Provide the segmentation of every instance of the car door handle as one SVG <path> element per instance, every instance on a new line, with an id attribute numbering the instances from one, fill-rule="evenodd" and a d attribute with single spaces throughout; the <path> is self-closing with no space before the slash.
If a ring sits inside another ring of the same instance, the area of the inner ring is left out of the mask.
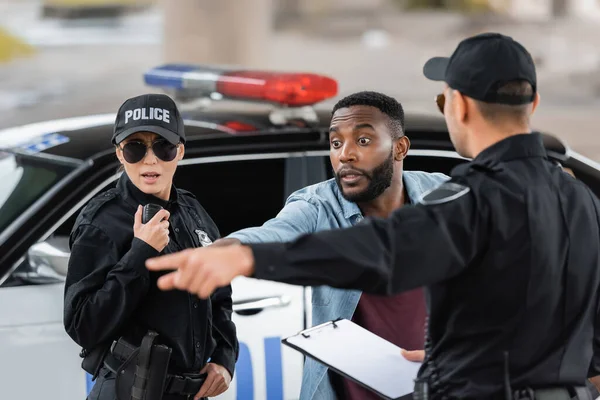
<path id="1" fill-rule="evenodd" d="M 234 301 L 233 306 L 233 311 L 240 315 L 254 315 L 265 310 L 266 309 L 287 307 L 291 302 L 291 298 L 288 296 L 282 295 L 280 296 L 275 296 L 269 297 L 238 300 Z"/>

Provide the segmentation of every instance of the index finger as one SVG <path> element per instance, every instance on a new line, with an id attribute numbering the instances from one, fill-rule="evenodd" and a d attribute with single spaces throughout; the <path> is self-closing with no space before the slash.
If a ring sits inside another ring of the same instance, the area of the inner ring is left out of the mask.
<path id="1" fill-rule="evenodd" d="M 180 268 L 182 266 L 186 263 L 189 256 L 189 251 L 185 250 L 180 252 L 170 254 L 148 259 L 146 261 L 146 267 L 150 270 L 156 271 L 161 270 L 168 270 Z"/>
<path id="2" fill-rule="evenodd" d="M 138 207 L 134 216 L 134 226 L 137 227 L 141 226 L 142 224 L 142 206 L 140 205 L 138 205 Z"/>
<path id="3" fill-rule="evenodd" d="M 170 215 L 170 214 L 167 210 L 163 208 L 157 212 L 149 222 L 152 223 L 157 223 L 164 219 L 167 221 Z"/>

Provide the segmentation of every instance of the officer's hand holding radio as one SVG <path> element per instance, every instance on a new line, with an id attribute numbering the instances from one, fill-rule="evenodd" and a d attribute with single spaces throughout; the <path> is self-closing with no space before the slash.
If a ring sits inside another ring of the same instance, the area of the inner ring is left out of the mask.
<path id="1" fill-rule="evenodd" d="M 170 213 L 166 210 L 162 208 L 158 209 L 154 215 L 145 223 L 143 223 L 143 217 L 144 211 L 142 206 L 138 206 L 138 209 L 135 215 L 134 226 L 134 236 L 150 245 L 155 249 L 160 252 L 166 247 L 169 242 L 169 224 L 168 220 Z"/>

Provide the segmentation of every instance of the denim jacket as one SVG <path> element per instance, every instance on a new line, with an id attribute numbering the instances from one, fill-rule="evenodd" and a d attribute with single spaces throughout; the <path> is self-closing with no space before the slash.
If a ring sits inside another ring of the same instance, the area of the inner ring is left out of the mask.
<path id="1" fill-rule="evenodd" d="M 267 221 L 260 227 L 247 228 L 233 233 L 227 237 L 239 239 L 243 243 L 276 242 L 285 242 L 290 241 L 303 234 L 332 229 L 349 227 L 361 221 L 363 217 L 358 205 L 347 200 L 343 197 L 334 178 L 299 190 L 290 195 L 284 207 L 276 217 Z M 337 289 L 326 286 L 312 287 L 312 326 L 340 318 L 352 319 L 361 295 L 361 291 Z M 337 398 L 327 376 L 327 369 L 324 365 L 306 357 L 303 375 L 300 400 L 328 400 Z M 418 171 L 404 171 L 403 176 L 403 183 L 411 203 L 416 203 L 425 192 L 438 186 L 450 177 L 440 173 L 429 173 Z"/>

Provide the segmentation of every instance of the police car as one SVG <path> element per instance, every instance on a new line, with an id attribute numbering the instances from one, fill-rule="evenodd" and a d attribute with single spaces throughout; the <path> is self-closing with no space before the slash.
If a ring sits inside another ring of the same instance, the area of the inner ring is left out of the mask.
<path id="1" fill-rule="evenodd" d="M 113 186 L 119 176 L 117 160 L 110 142 L 114 114 L 42 122 L 0 131 L 0 399 L 84 399 L 93 383 L 80 367 L 79 348 L 66 334 L 63 327 L 63 290 L 69 255 L 68 236 L 78 213 L 91 197 Z M 331 109 L 316 105 L 337 95 L 337 82 L 329 77 L 307 73 L 282 73 L 187 65 L 164 65 L 148 71 L 144 79 L 149 86 L 168 92 L 181 104 L 187 131 L 186 156 L 175 175 L 175 184 L 194 193 L 216 222 L 223 236 L 242 228 L 259 225 L 277 214 L 289 194 L 300 188 L 333 177 L 329 159 L 328 129 Z M 240 341 L 240 354 L 232 386 L 221 399 L 260 400 L 298 399 L 303 361 L 301 354 L 280 346 L 281 338 L 307 328 L 310 323 L 310 289 L 239 277 L 234 283 L 234 317 Z M 405 163 L 406 169 L 448 173 L 455 166 L 466 161 L 454 152 L 443 118 L 406 114 L 406 130 L 413 146 Z M 600 165 L 572 151 L 556 137 L 545 133 L 544 138 L 550 157 L 567 168 L 600 195 Z"/>

